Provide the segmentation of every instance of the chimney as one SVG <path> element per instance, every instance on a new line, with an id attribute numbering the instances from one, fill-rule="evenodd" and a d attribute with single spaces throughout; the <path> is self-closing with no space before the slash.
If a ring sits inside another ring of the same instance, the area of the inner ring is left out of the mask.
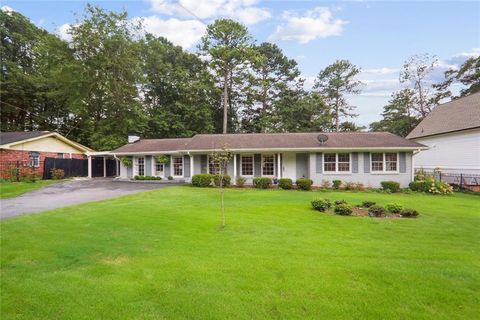
<path id="1" fill-rule="evenodd" d="M 139 135 L 134 133 L 130 133 L 129 135 L 128 133 L 128 143 L 134 143 L 140 141 L 140 137 Z"/>

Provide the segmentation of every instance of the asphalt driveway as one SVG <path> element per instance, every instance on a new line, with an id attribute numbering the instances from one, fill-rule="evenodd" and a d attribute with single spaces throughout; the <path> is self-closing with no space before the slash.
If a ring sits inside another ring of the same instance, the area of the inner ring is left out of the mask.
<path id="1" fill-rule="evenodd" d="M 18 197 L 0 200 L 0 219 L 16 216 L 29 213 L 38 213 L 47 210 L 64 207 L 76 204 L 107 199 L 148 190 L 159 189 L 172 184 L 135 183 L 121 182 L 115 182 L 110 179 L 93 179 L 91 180 L 77 180 L 54 184 L 49 186 L 26 193 Z"/>

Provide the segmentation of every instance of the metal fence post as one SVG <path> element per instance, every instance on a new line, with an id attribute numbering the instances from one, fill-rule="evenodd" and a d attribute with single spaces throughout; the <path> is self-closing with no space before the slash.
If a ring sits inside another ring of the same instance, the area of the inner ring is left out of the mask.
<path id="1" fill-rule="evenodd" d="M 441 183 L 442 179 L 442 173 L 440 170 L 439 175 L 439 180 Z"/>
<path id="2" fill-rule="evenodd" d="M 463 186 L 463 175 L 461 172 L 460 177 L 460 188 L 464 187 Z"/>

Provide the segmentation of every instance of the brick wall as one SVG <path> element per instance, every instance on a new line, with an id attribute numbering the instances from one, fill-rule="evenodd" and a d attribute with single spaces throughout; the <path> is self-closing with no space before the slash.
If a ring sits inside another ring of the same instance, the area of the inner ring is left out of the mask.
<path id="1" fill-rule="evenodd" d="M 0 149 L 0 172 L 0 177 L 7 179 L 9 178 L 9 173 L 11 170 L 12 165 L 8 165 L 11 163 L 12 164 L 17 161 L 21 161 L 20 168 L 20 175 L 23 176 L 32 174 L 32 169 L 29 165 L 30 161 L 30 151 L 20 150 L 14 150 Z M 43 175 L 44 164 L 45 158 L 60 158 L 58 153 L 50 152 L 38 152 L 39 156 L 40 166 L 35 168 L 35 175 L 38 177 L 42 177 Z M 84 154 L 76 153 L 72 153 L 71 158 L 78 159 L 83 159 L 87 157 Z M 71 155 L 68 153 L 64 153 L 63 157 L 68 159 Z"/>

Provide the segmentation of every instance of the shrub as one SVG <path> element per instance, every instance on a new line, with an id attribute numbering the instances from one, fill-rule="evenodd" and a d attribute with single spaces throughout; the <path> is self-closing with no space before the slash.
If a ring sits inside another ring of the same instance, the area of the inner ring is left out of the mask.
<path id="1" fill-rule="evenodd" d="M 381 184 L 383 190 L 392 192 L 393 193 L 399 192 L 401 189 L 400 190 L 400 185 L 398 182 L 394 181 L 382 181 Z"/>
<path id="2" fill-rule="evenodd" d="M 340 189 L 341 185 L 342 185 L 342 181 L 340 180 L 333 180 L 333 189 Z"/>
<path id="3" fill-rule="evenodd" d="M 453 187 L 446 182 L 438 181 L 431 177 L 426 177 L 425 180 L 417 180 L 409 184 L 409 186 L 412 191 L 425 192 L 433 194 L 453 194 Z"/>
<path id="4" fill-rule="evenodd" d="M 282 178 L 278 180 L 278 185 L 281 189 L 288 190 L 292 189 L 293 188 L 293 184 L 292 179 L 288 178 Z"/>
<path id="5" fill-rule="evenodd" d="M 245 178 L 241 176 L 237 176 L 236 181 L 236 186 L 241 188 L 242 187 L 245 185 L 246 181 L 246 179 Z"/>
<path id="6" fill-rule="evenodd" d="M 347 204 L 348 203 L 344 200 L 337 200 L 333 203 L 335 203 L 335 205 Z"/>
<path id="7" fill-rule="evenodd" d="M 298 189 L 307 191 L 311 190 L 311 187 L 313 183 L 313 180 L 306 178 L 301 178 L 296 180 L 296 184 L 298 188 Z"/>
<path id="8" fill-rule="evenodd" d="M 64 178 L 65 174 L 64 170 L 62 169 L 52 168 L 50 171 L 51 175 L 53 179 L 58 180 Z"/>
<path id="9" fill-rule="evenodd" d="M 173 180 L 174 178 L 172 176 L 168 176 L 167 180 L 168 179 L 169 180 Z"/>
<path id="10" fill-rule="evenodd" d="M 322 180 L 321 185 L 322 188 L 328 189 L 332 187 L 332 183 L 328 180 L 324 180 L 326 179 Z"/>
<path id="11" fill-rule="evenodd" d="M 348 216 L 352 215 L 352 207 L 349 205 L 345 203 L 343 203 L 341 204 L 335 205 L 334 211 L 336 213 L 334 214 Z"/>
<path id="12" fill-rule="evenodd" d="M 153 176 L 138 176 L 138 175 L 133 178 L 136 180 L 162 180 L 162 178 L 161 177 Z"/>
<path id="13" fill-rule="evenodd" d="M 381 207 L 383 206 L 374 205 L 368 208 L 368 215 L 372 217 L 380 217 L 384 215 L 385 213 L 385 208 Z"/>
<path id="14" fill-rule="evenodd" d="M 385 207 L 388 212 L 393 213 L 400 213 L 400 212 L 403 208 L 403 206 L 399 204 L 395 203 L 390 203 L 392 204 L 387 204 Z"/>
<path id="15" fill-rule="evenodd" d="M 345 190 L 356 190 L 357 188 L 357 184 L 353 182 L 346 182 L 344 186 Z"/>
<path id="16" fill-rule="evenodd" d="M 254 184 L 255 188 L 262 189 L 269 189 L 272 183 L 272 179 L 264 177 L 258 177 L 253 179 L 253 186 Z"/>
<path id="17" fill-rule="evenodd" d="M 131 156 L 124 156 L 120 158 L 120 160 L 125 167 L 132 167 L 133 163 L 133 160 Z"/>
<path id="18" fill-rule="evenodd" d="M 425 181 L 414 181 L 409 184 L 409 188 L 413 191 L 423 192 L 425 188 Z"/>
<path id="19" fill-rule="evenodd" d="M 412 209 L 404 209 L 400 211 L 400 214 L 402 217 L 411 218 L 417 217 L 419 214 L 416 210 Z"/>
<path id="20" fill-rule="evenodd" d="M 312 200 L 311 203 L 314 209 L 318 211 L 324 212 L 327 210 L 331 207 L 331 203 L 330 200 L 326 199 L 314 199 L 316 200 Z"/>
<path id="21" fill-rule="evenodd" d="M 361 206 L 365 208 L 368 208 L 372 206 L 376 205 L 376 202 L 370 201 L 363 201 Z"/>
<path id="22" fill-rule="evenodd" d="M 223 187 L 227 187 L 230 186 L 231 182 L 231 177 L 228 175 L 223 175 Z M 218 174 L 214 174 L 216 175 L 212 175 L 213 179 L 213 181 L 216 187 L 220 187 L 220 175 Z"/>
<path id="23" fill-rule="evenodd" d="M 208 187 L 212 185 L 212 182 L 213 178 L 211 174 L 194 174 L 192 178 L 192 185 L 196 187 Z"/>

